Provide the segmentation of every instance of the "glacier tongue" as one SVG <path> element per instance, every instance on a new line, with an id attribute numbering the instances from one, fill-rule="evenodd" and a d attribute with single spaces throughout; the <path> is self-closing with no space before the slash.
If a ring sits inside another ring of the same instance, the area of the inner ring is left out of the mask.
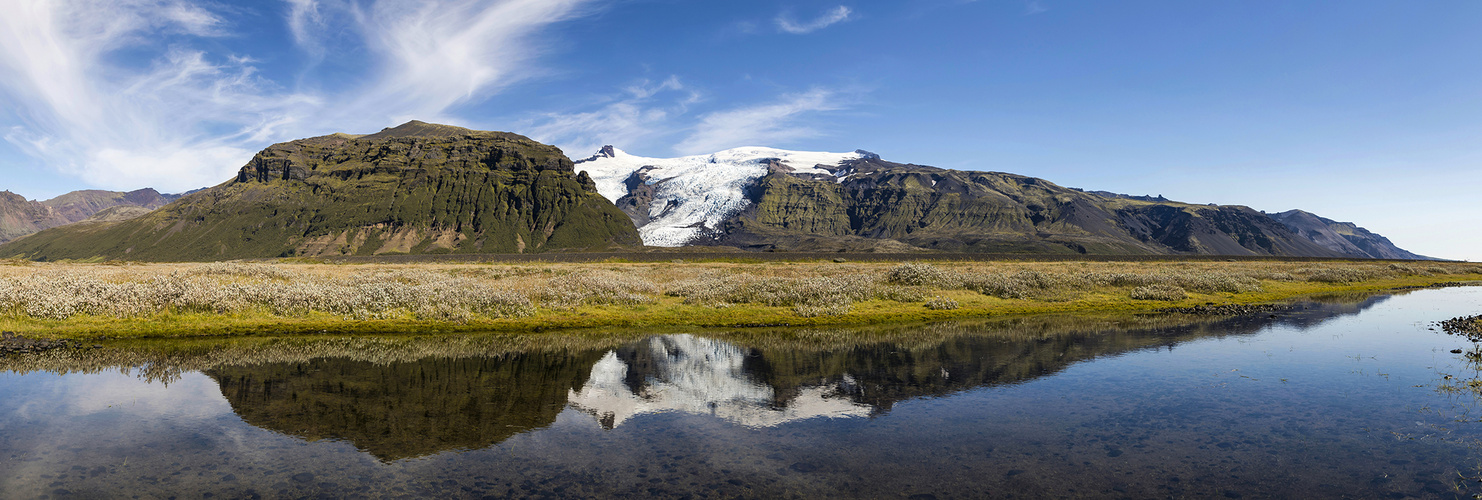
<path id="1" fill-rule="evenodd" d="M 629 193 L 625 182 L 635 172 L 643 168 L 655 190 L 647 224 L 638 229 L 644 245 L 672 247 L 682 246 L 717 229 L 724 220 L 746 208 L 749 203 L 744 191 L 768 172 L 769 161 L 775 160 L 789 167 L 797 174 L 832 175 L 817 165 L 835 167 L 844 161 L 862 158 L 863 153 L 800 152 L 761 147 L 742 147 L 712 154 L 663 159 L 634 156 L 614 148 L 607 148 L 591 158 L 578 162 L 577 169 L 586 171 L 595 182 L 599 193 L 614 202 Z"/>

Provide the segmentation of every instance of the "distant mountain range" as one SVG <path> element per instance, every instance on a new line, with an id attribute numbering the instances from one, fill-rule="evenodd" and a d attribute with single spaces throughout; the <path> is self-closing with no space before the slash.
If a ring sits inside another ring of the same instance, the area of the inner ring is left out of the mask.
<path id="1" fill-rule="evenodd" d="M 452 253 L 507 253 L 709 245 L 757 251 L 826 251 L 1032 253 L 1150 255 L 1177 254 L 1421 259 L 1363 228 L 1298 211 L 1269 215 L 1243 206 L 1194 204 L 1062 187 L 1042 179 L 997 172 L 960 171 L 886 161 L 871 152 L 817 153 L 754 147 L 679 158 L 644 158 L 610 147 L 574 163 L 558 149 L 512 133 L 479 131 L 414 121 L 370 135 L 335 134 L 272 145 L 253 157 L 231 181 L 173 200 L 152 190 L 89 196 L 70 194 L 42 203 L 0 197 L 0 218 L 14 235 L 54 227 L 0 246 L 0 257 L 21 256 L 36 259 L 214 260 L 257 257 Z M 156 211 L 116 209 L 82 224 L 72 224 L 122 204 Z"/>
<path id="2" fill-rule="evenodd" d="M 162 194 L 152 189 L 147 188 L 129 192 L 121 192 L 97 190 L 74 191 L 45 201 L 32 201 L 8 191 L 0 192 L 0 243 L 4 243 L 42 230 L 86 220 L 101 211 L 118 206 L 136 207 L 150 210 L 158 208 L 178 199 L 180 195 Z"/>
<path id="3" fill-rule="evenodd" d="M 1300 210 L 1292 210 L 1272 215 L 1272 217 L 1281 222 L 1294 232 L 1313 241 L 1326 248 L 1349 256 L 1365 256 L 1378 259 L 1434 260 L 1433 258 L 1419 255 L 1399 248 L 1386 238 L 1350 222 L 1339 222 Z"/>
<path id="4" fill-rule="evenodd" d="M 1298 211 L 1269 215 L 1241 206 L 1198 205 L 1171 201 L 1163 197 L 1131 196 L 1061 187 L 1046 180 L 1006 173 L 951 170 L 885 161 L 871 152 L 815 153 L 761 148 L 740 148 L 707 155 L 665 159 L 636 157 L 609 146 L 576 165 L 589 173 L 601 192 L 632 218 L 647 246 L 722 245 L 755 250 L 804 251 L 907 251 L 924 249 L 963 252 L 1026 253 L 1253 255 L 1424 259 L 1397 247 L 1388 240 L 1352 224 L 1335 222 Z"/>

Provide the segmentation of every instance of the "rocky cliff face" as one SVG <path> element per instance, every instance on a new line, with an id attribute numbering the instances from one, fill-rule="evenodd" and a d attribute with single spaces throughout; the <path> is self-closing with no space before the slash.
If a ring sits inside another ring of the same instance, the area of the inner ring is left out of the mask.
<path id="1" fill-rule="evenodd" d="M 337 134 L 272 145 L 253 157 L 230 182 L 185 197 L 153 214 L 121 222 L 42 233 L 0 248 L 0 254 L 46 259 L 104 257 L 143 260 L 212 260 L 257 257 L 403 253 L 514 253 L 638 244 L 639 240 L 627 216 L 596 192 L 592 179 L 573 173 L 572 162 L 557 149 L 515 134 L 478 131 L 412 121 L 402 126 L 363 136 Z"/>
<path id="2" fill-rule="evenodd" d="M 1309 239 L 1326 248 L 1348 255 L 1362 256 L 1380 259 L 1408 259 L 1421 260 L 1430 258 L 1412 253 L 1396 246 L 1388 239 L 1352 223 L 1335 221 L 1300 210 L 1293 210 L 1271 215 L 1273 219 L 1278 221 L 1292 231 Z"/>
<path id="3" fill-rule="evenodd" d="M 1331 256 L 1337 255 L 1295 235 L 1259 212 L 1240 206 L 1209 206 L 1111 199 L 1062 187 L 1041 179 L 1003 173 L 955 171 L 863 158 L 840 163 L 832 179 L 793 176 L 776 170 L 759 181 L 755 207 L 733 220 L 716 242 L 751 248 L 766 247 L 778 234 L 797 231 L 898 241 L 917 247 L 950 251 L 1009 253 L 1027 252 L 1038 253 L 1274 255 Z"/>
<path id="4" fill-rule="evenodd" d="M 903 251 L 928 249 L 961 252 L 1018 253 L 1265 255 L 1329 257 L 1371 257 L 1353 245 L 1339 249 L 1315 241 L 1262 213 L 1246 207 L 1184 204 L 1157 197 L 1133 197 L 1065 188 L 1041 179 L 1005 173 L 958 171 L 886 161 L 863 150 L 845 154 L 793 152 L 763 148 L 742 148 L 709 155 L 671 159 L 640 158 L 609 147 L 578 164 L 578 168 L 589 169 L 605 194 L 631 215 L 649 245 L 726 245 L 755 250 L 806 251 Z"/>
<path id="5" fill-rule="evenodd" d="M 96 190 L 74 191 L 46 201 L 30 201 L 19 195 L 6 191 L 0 193 L 0 243 L 4 243 L 42 230 L 85 220 L 106 209 L 123 206 L 152 210 L 179 198 L 179 195 L 167 195 L 147 188 L 129 192 L 120 192 Z"/>

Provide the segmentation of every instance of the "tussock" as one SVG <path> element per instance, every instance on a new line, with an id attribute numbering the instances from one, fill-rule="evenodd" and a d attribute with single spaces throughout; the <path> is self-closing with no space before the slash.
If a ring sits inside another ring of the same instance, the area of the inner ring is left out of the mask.
<path id="1" fill-rule="evenodd" d="M 1063 302 L 1097 296 L 1137 300 L 1182 301 L 1204 295 L 1236 295 L 1304 283 L 1349 284 L 1388 277 L 1482 274 L 1482 266 L 1467 263 L 1271 262 L 1110 262 L 1020 263 L 1006 262 L 870 264 L 810 262 L 743 263 L 551 264 L 530 267 L 476 265 L 376 265 L 276 264 L 231 262 L 210 264 L 60 264 L 23 262 L 0 266 L 0 317 L 63 320 L 81 316 L 105 318 L 147 318 L 178 313 L 223 314 L 239 318 L 332 315 L 349 321 L 410 319 L 464 323 L 485 319 L 529 317 L 541 309 L 571 311 L 584 306 L 647 306 L 675 296 L 668 304 L 722 308 L 737 305 L 775 307 L 803 317 L 846 316 L 869 300 L 916 304 L 937 310 L 984 308 L 983 302 L 958 293 L 948 300 L 942 292 L 961 290 L 1006 300 Z"/>
<path id="2" fill-rule="evenodd" d="M 264 310 L 280 316 L 296 316 L 317 312 L 330 313 L 357 320 L 393 317 L 409 314 L 418 318 L 442 321 L 464 321 L 476 314 L 494 317 L 516 317 L 534 314 L 534 307 L 528 297 L 492 287 L 478 281 L 423 271 L 399 271 L 355 274 L 345 279 L 305 275 L 269 266 L 245 266 L 235 267 L 211 264 L 154 276 L 113 275 L 92 271 L 51 272 L 0 280 L 0 310 L 41 319 L 61 320 L 80 315 L 134 318 L 169 312 L 205 312 L 225 314 Z"/>
<path id="3" fill-rule="evenodd" d="M 551 279 L 545 288 L 536 293 L 544 305 L 560 308 L 570 308 L 580 304 L 631 305 L 650 303 L 656 299 L 652 296 L 662 292 L 659 286 L 644 278 L 631 274 L 602 270 L 584 270 Z"/>
<path id="4" fill-rule="evenodd" d="M 937 310 L 954 310 L 960 308 L 960 304 L 956 301 L 950 298 L 939 296 L 935 296 L 924 304 L 928 309 Z"/>
<path id="5" fill-rule="evenodd" d="M 742 273 L 733 275 L 711 274 L 671 284 L 667 294 L 685 299 L 683 303 L 722 307 L 738 304 L 749 304 L 793 308 L 795 313 L 802 317 L 835 316 L 847 314 L 855 303 L 868 300 L 887 300 L 899 302 L 917 302 L 925 299 L 925 294 L 916 288 L 885 283 L 877 276 L 855 273 L 801 278 L 765 277 Z"/>
<path id="6" fill-rule="evenodd" d="M 1359 282 L 1377 278 L 1391 272 L 1378 267 L 1365 265 L 1366 266 L 1332 267 L 1316 267 L 1299 269 L 1296 274 L 1305 275 L 1306 282 L 1338 283 L 1345 284 Z"/>
<path id="7" fill-rule="evenodd" d="M 1149 300 L 1176 301 L 1186 299 L 1188 296 L 1185 290 L 1178 286 L 1162 284 L 1151 285 L 1143 286 L 1132 289 L 1129 295 L 1131 299 L 1140 300 Z"/>

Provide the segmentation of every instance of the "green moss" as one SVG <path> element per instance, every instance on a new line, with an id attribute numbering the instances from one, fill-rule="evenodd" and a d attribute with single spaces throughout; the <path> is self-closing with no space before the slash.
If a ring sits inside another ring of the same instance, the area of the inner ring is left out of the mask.
<path id="1" fill-rule="evenodd" d="M 558 149 L 517 135 L 421 124 L 354 139 L 340 134 L 274 145 L 257 154 L 234 180 L 178 201 L 142 218 L 117 223 L 57 228 L 0 248 L 0 255 L 46 260 L 102 258 L 154 261 L 193 261 L 264 257 L 386 253 L 390 252 L 437 253 L 539 252 L 553 249 L 596 248 L 640 243 L 629 219 L 593 189 L 578 181 L 570 161 Z M 437 136 L 412 135 L 419 130 L 437 132 Z M 366 241 L 355 243 L 362 232 Z"/>

